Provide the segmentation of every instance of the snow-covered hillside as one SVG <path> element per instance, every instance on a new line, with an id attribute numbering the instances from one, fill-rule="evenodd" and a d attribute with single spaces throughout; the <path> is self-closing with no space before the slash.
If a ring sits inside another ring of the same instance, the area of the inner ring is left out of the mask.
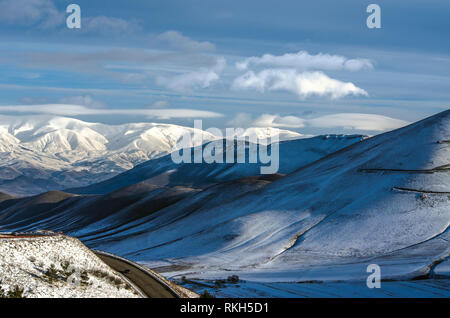
<path id="1" fill-rule="evenodd" d="M 127 298 L 140 296 L 124 280 L 93 253 L 76 239 L 60 235 L 51 236 L 20 238 L 8 238 L 0 236 L 0 296 L 11 297 L 24 297 L 29 298 L 40 297 L 51 298 L 55 297 L 71 298 L 114 297 Z"/>

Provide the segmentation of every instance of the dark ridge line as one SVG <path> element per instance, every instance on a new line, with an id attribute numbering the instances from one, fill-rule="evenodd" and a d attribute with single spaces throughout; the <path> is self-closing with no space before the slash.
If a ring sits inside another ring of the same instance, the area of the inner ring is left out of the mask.
<path id="1" fill-rule="evenodd" d="M 449 253 L 444 256 L 434 260 L 427 266 L 426 267 L 423 274 L 412 277 L 411 280 L 422 280 L 427 279 L 444 278 L 448 276 L 446 275 L 436 275 L 434 271 L 437 266 L 450 258 L 450 253 Z"/>
<path id="2" fill-rule="evenodd" d="M 438 172 L 446 172 L 450 171 L 450 167 L 449 165 L 445 165 L 443 166 L 430 169 L 425 169 L 421 170 L 417 169 L 392 169 L 372 168 L 364 168 L 358 169 L 358 172 L 374 173 L 375 172 L 390 172 L 411 173 L 419 173 L 430 174 Z"/>
<path id="3" fill-rule="evenodd" d="M 394 191 L 409 192 L 420 193 L 429 194 L 450 195 L 450 192 L 442 192 L 426 190 L 422 190 L 414 189 L 399 187 L 394 187 L 390 190 Z"/>
<path id="4" fill-rule="evenodd" d="M 428 242 L 434 239 L 438 238 L 447 232 L 450 228 L 450 226 L 447 226 L 444 230 L 439 233 L 436 234 L 431 237 L 420 242 L 415 243 L 411 245 L 400 248 L 389 252 L 381 256 L 388 256 L 400 251 L 405 250 L 410 248 L 415 247 Z M 373 259 L 379 257 L 379 256 L 375 256 L 377 257 L 370 258 Z"/>

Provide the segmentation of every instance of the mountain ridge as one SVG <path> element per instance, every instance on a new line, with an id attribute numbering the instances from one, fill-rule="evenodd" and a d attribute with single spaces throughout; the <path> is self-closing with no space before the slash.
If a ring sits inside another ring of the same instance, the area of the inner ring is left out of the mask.
<path id="1" fill-rule="evenodd" d="M 109 125 L 82 121 L 75 118 L 46 116 L 32 116 L 25 118 L 17 116 L 8 116 L 0 115 L 0 191 L 6 192 L 13 195 L 30 195 L 52 190 L 84 186 L 108 179 L 143 162 L 169 154 L 177 145 L 183 135 L 187 134 L 201 136 L 201 140 L 192 138 L 190 146 L 197 146 L 204 142 L 215 140 L 219 138 L 207 132 L 193 128 L 170 124 L 146 123 L 134 123 L 118 125 Z M 300 134 L 284 130 L 279 130 L 280 137 L 285 139 L 302 138 Z M 274 130 L 266 130 L 270 136 L 278 132 Z M 48 179 L 48 187 L 41 182 Z M 245 130 L 242 134 L 250 134 L 253 132 Z"/>
<path id="2" fill-rule="evenodd" d="M 141 163 L 134 168 L 107 180 L 81 188 L 70 188 L 65 191 L 81 194 L 103 194 L 139 182 L 145 182 L 162 185 L 183 185 L 197 187 L 204 187 L 212 184 L 260 174 L 260 167 L 265 165 L 259 162 L 254 164 L 249 162 L 248 158 L 250 149 L 246 149 L 246 163 L 226 163 L 224 158 L 224 163 L 201 163 L 195 164 L 187 163 L 177 164 L 173 162 L 171 156 L 168 155 Z M 323 135 L 314 137 L 283 141 L 279 143 L 279 173 L 284 174 L 289 173 L 320 158 L 352 144 L 360 142 L 366 136 L 358 135 Z M 224 141 L 222 154 L 225 158 L 227 151 L 235 151 L 232 147 L 227 148 Z M 206 148 L 207 143 L 200 147 Z"/>

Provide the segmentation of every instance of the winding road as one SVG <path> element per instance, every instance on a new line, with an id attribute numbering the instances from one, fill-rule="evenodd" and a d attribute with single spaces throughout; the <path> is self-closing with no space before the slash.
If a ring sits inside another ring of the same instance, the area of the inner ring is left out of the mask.
<path id="1" fill-rule="evenodd" d="M 130 262 L 126 262 L 122 260 L 112 256 L 106 255 L 102 253 L 95 252 L 98 257 L 113 269 L 118 272 L 124 276 L 137 287 L 149 298 L 179 298 L 179 296 L 169 288 L 153 277 L 148 273 L 137 266 L 135 266 Z"/>

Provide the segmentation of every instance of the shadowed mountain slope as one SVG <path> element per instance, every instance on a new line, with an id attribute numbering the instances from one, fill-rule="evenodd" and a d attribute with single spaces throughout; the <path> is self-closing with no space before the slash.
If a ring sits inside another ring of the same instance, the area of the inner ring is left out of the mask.
<path id="1" fill-rule="evenodd" d="M 178 185 L 200 188 L 220 182 L 235 180 L 248 176 L 260 175 L 260 166 L 267 166 L 267 164 L 255 163 L 249 163 L 249 147 L 247 142 L 245 163 L 186 163 L 178 164 L 174 163 L 170 155 L 148 161 L 111 179 L 87 187 L 67 190 L 69 192 L 81 194 L 95 193 L 96 194 L 107 193 L 138 182 L 145 182 L 153 184 L 173 186 Z M 279 144 L 279 173 L 284 174 L 289 173 L 334 152 L 361 141 L 366 137 L 359 135 L 326 135 L 310 138 L 285 141 Z M 222 157 L 224 161 L 227 153 L 236 151 L 235 144 L 227 147 L 224 141 Z M 194 149 L 190 155 L 193 159 Z M 209 144 L 203 145 L 203 149 Z"/>

